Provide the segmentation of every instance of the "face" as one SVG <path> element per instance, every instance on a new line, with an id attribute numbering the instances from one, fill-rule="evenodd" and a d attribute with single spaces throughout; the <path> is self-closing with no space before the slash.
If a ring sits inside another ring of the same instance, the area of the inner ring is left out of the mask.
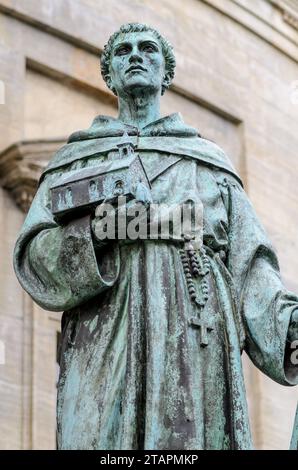
<path id="1" fill-rule="evenodd" d="M 115 89 L 118 96 L 135 95 L 145 92 L 161 92 L 161 89 L 165 73 L 165 63 L 160 43 L 153 33 L 149 32 L 139 32 L 135 33 L 124 33 L 118 36 L 114 44 L 111 57 L 110 70 L 112 85 Z"/>

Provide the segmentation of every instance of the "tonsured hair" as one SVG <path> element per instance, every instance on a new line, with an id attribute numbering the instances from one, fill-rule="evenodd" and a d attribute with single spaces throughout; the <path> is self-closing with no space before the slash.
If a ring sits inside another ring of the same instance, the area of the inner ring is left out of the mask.
<path id="1" fill-rule="evenodd" d="M 112 35 L 105 46 L 101 58 L 101 73 L 107 85 L 116 96 L 116 91 L 112 85 L 110 74 L 110 64 L 113 45 L 118 36 L 123 33 L 146 32 L 152 32 L 159 41 L 161 45 L 163 54 L 165 61 L 165 76 L 162 85 L 161 95 L 170 85 L 174 76 L 174 74 L 176 63 L 173 49 L 169 42 L 163 37 L 153 28 L 141 23 L 128 23 L 121 26 L 119 30 Z"/>

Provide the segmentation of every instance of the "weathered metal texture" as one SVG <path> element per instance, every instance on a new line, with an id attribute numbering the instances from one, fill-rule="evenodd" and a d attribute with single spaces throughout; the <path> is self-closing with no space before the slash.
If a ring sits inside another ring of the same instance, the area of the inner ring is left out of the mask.
<path id="1" fill-rule="evenodd" d="M 155 34 L 142 31 L 117 36 L 116 47 L 124 47 L 112 66 L 112 87 L 118 94 L 120 109 L 119 120 L 99 115 L 89 130 L 74 134 L 67 145 L 55 156 L 44 174 L 16 246 L 14 264 L 20 282 L 38 304 L 49 310 L 65 310 L 62 327 L 61 368 L 58 390 L 58 444 L 60 449 L 248 449 L 252 447 L 240 354 L 245 350 L 257 367 L 274 380 L 284 385 L 298 384 L 298 369 L 290 360 L 288 341 L 297 338 L 298 297 L 284 289 L 280 277 L 278 263 L 270 242 L 260 224 L 235 172 L 224 153 L 214 144 L 198 137 L 195 130 L 186 126 L 178 114 L 159 118 L 158 95 L 165 86 L 161 44 Z M 68 177 L 73 171 L 94 168 L 94 173 L 121 141 L 124 131 L 134 140 L 147 175 L 153 175 L 151 193 L 154 202 L 181 205 L 190 200 L 204 205 L 203 235 L 199 249 L 191 249 L 191 236 L 186 243 L 168 240 L 113 241 L 100 250 L 95 245 L 89 216 L 73 218 L 63 227 L 56 222 L 51 211 L 50 188 L 63 176 Z M 125 75 L 132 62 L 143 64 L 144 70 Z M 137 103 L 140 96 L 148 106 L 139 116 Z M 156 40 L 157 48 L 144 48 Z"/>
<path id="2" fill-rule="evenodd" d="M 136 198 L 138 186 L 141 182 L 150 194 L 150 184 L 139 157 L 133 153 L 129 157 L 121 158 L 121 152 L 119 158 L 101 163 L 96 169 L 92 168 L 79 170 L 74 171 L 71 176 L 60 178 L 51 188 L 51 194 L 52 196 L 51 209 L 56 221 L 60 221 L 72 218 L 74 213 L 76 217 L 85 213 L 94 213 L 96 206 L 105 201 L 112 202 L 119 196 L 125 196 L 128 200 Z"/>

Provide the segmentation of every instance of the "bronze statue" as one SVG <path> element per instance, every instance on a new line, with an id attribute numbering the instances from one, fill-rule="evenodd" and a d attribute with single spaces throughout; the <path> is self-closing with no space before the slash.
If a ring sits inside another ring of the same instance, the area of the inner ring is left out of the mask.
<path id="1" fill-rule="evenodd" d="M 119 115 L 117 119 L 106 116 L 97 116 L 89 129 L 72 134 L 67 143 L 53 158 L 42 176 L 38 190 L 16 245 L 14 263 L 19 281 L 36 302 L 47 310 L 64 311 L 62 322 L 61 366 L 58 390 L 58 444 L 60 449 L 246 449 L 252 447 L 240 353 L 244 350 L 260 370 L 282 385 L 298 384 L 298 369 L 291 359 L 291 344 L 298 339 L 298 297 L 286 290 L 281 282 L 276 254 L 243 189 L 241 181 L 226 155 L 217 145 L 203 138 L 177 114 L 161 117 L 159 102 L 174 76 L 175 60 L 171 46 L 157 31 L 142 24 L 126 24 L 110 37 L 101 58 L 102 74 L 108 86 L 118 97 Z M 145 208 L 142 221 L 148 223 L 151 205 L 180 206 L 186 204 L 203 206 L 202 225 L 187 234 L 184 230 L 174 236 L 140 239 L 130 237 L 100 238 L 103 216 L 100 209 L 108 200 L 115 209 L 120 195 L 130 195 L 124 210 L 137 206 Z M 138 161 L 140 174 L 134 181 L 131 164 Z"/>

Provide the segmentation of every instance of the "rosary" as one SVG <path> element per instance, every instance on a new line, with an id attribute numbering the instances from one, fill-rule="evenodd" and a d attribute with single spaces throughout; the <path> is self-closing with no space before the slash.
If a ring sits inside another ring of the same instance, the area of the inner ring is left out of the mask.
<path id="1" fill-rule="evenodd" d="M 194 236 L 186 235 L 184 249 L 179 250 L 185 275 L 189 294 L 192 302 L 196 304 L 198 308 L 198 316 L 190 318 L 189 323 L 192 326 L 200 329 L 200 343 L 202 347 L 206 347 L 208 344 L 208 333 L 213 330 L 213 326 L 204 318 L 204 309 L 209 297 L 209 291 L 208 282 L 206 278 L 210 271 L 209 261 L 203 246 L 202 246 L 197 250 L 195 250 L 193 243 Z M 199 287 L 199 293 L 196 287 L 193 278 L 202 278 Z"/>

